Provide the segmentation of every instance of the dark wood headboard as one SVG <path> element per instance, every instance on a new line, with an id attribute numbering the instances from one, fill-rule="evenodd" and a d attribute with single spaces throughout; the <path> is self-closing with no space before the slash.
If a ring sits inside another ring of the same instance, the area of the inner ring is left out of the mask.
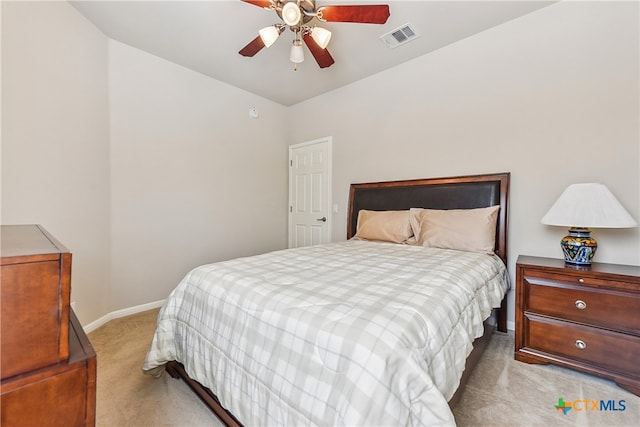
<path id="1" fill-rule="evenodd" d="M 494 174 L 451 177 L 368 183 L 352 184 L 350 188 L 349 203 L 349 213 L 347 227 L 347 239 L 355 235 L 358 212 L 363 209 L 370 210 L 404 210 L 412 208 L 449 209 L 467 209 L 487 207 L 497 205 L 501 206 L 497 220 L 496 235 L 496 254 L 507 264 L 507 221 L 510 172 Z"/>

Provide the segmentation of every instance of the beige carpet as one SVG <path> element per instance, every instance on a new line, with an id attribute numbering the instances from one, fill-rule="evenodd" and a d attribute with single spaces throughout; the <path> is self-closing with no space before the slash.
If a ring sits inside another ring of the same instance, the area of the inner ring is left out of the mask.
<path id="1" fill-rule="evenodd" d="M 513 360 L 513 335 L 495 333 L 460 402 L 454 411 L 459 426 L 640 426 L 640 398 L 619 388 L 612 382 L 566 369 L 551 366 L 529 365 Z M 220 422 L 199 400 L 182 381 L 172 379 L 165 374 L 159 380 L 141 373 L 141 366 L 154 330 L 157 310 L 114 320 L 88 335 L 98 355 L 97 416 L 97 427 L 144 426 L 219 426 Z M 580 399 L 625 401 L 625 411 L 570 411 L 565 415 L 553 407 L 561 396 L 566 402 Z"/>

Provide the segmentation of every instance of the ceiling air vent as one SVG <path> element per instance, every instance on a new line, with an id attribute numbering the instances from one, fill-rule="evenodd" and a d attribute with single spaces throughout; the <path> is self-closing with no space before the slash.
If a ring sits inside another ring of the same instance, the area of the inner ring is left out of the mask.
<path id="1" fill-rule="evenodd" d="M 401 45 L 406 43 L 418 37 L 419 35 L 411 25 L 412 24 L 407 23 L 379 37 L 389 48 L 394 48 Z"/>

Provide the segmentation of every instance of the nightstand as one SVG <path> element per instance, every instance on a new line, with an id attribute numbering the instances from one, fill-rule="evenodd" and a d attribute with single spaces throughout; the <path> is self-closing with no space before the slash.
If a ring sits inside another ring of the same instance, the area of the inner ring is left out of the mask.
<path id="1" fill-rule="evenodd" d="M 640 396 L 640 267 L 599 263 L 594 263 L 587 269 L 565 265 L 565 260 L 525 256 L 519 256 L 516 268 L 515 359 L 527 363 L 545 364 L 550 363 L 574 369 L 613 380 L 621 387 Z"/>

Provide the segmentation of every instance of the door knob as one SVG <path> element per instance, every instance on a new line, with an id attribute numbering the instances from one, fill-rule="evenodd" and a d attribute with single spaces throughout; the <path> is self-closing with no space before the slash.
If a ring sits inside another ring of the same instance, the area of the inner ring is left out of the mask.
<path id="1" fill-rule="evenodd" d="M 323 218 L 318 218 L 317 221 L 322 222 L 326 222 L 327 220 L 327 218 L 325 217 L 321 217 Z"/>

